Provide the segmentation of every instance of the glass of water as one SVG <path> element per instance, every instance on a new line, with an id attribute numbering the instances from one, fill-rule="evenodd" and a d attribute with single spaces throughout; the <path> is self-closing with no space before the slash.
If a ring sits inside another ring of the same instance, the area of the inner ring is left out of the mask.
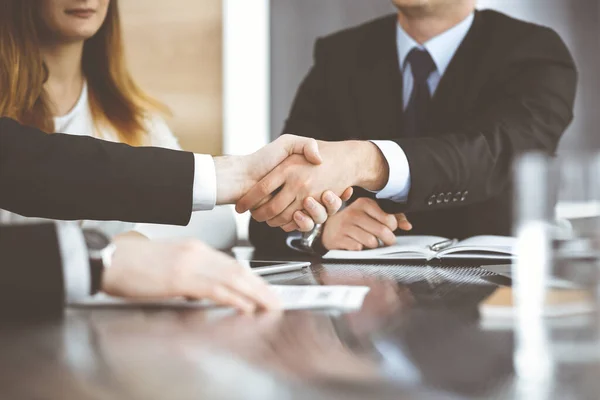
<path id="1" fill-rule="evenodd" d="M 565 155 L 557 159 L 538 154 L 529 154 L 520 159 L 515 168 L 514 234 L 517 238 L 516 259 L 512 267 L 516 348 L 515 355 L 515 367 L 521 389 L 527 389 L 518 397 L 528 398 L 532 395 L 545 399 L 545 391 L 556 377 L 556 369 L 566 364 L 600 361 L 600 332 L 598 323 L 600 270 L 600 156 L 589 154 Z"/>

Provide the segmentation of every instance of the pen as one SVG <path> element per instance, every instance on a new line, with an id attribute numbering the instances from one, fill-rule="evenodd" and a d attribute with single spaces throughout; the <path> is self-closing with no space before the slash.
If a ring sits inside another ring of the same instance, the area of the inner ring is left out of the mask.
<path id="1" fill-rule="evenodd" d="M 440 242 L 436 243 L 430 246 L 430 249 L 435 252 L 438 252 L 450 247 L 456 244 L 459 241 L 456 239 L 450 239 Z"/>

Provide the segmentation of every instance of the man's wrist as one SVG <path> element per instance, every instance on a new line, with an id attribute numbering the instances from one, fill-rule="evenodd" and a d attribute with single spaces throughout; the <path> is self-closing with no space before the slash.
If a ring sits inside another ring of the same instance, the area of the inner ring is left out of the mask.
<path id="1" fill-rule="evenodd" d="M 217 184 L 217 189 L 216 204 L 232 204 L 238 201 L 254 184 L 251 180 L 249 172 L 249 161 L 248 156 L 223 156 L 214 158 Z"/>
<path id="2" fill-rule="evenodd" d="M 353 154 L 352 161 L 356 169 L 355 173 L 356 181 L 353 186 L 358 186 L 371 191 L 378 191 L 384 188 L 389 179 L 389 166 L 384 156 L 378 147 L 370 141 L 351 141 L 352 148 L 351 153 Z"/>

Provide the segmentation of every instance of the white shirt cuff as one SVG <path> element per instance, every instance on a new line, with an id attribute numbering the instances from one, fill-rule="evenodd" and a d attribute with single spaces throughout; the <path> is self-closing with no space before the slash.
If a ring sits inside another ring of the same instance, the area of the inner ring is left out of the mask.
<path id="1" fill-rule="evenodd" d="M 64 286 L 66 293 L 65 299 L 67 304 L 75 302 L 90 296 L 91 286 L 91 277 L 88 252 L 82 232 L 78 225 L 72 222 L 57 222 L 56 228 L 60 254 L 62 259 Z"/>
<path id="2" fill-rule="evenodd" d="M 402 203 L 407 201 L 411 184 L 409 163 L 405 153 L 399 145 L 392 141 L 375 141 L 370 141 L 377 146 L 385 157 L 389 167 L 389 177 L 386 186 L 375 195 L 379 199 L 388 199 L 397 202 Z"/>
<path id="3" fill-rule="evenodd" d="M 195 162 L 193 192 L 193 211 L 210 210 L 214 208 L 216 204 L 217 188 L 215 164 L 212 156 L 206 155 L 194 154 Z"/>

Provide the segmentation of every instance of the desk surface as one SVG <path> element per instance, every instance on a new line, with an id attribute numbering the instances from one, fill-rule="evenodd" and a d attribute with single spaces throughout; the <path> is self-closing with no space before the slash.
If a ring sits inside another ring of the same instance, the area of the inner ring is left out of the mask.
<path id="1" fill-rule="evenodd" d="M 476 304 L 495 289 L 495 276 L 478 268 L 347 264 L 314 264 L 309 270 L 273 276 L 273 282 L 295 284 L 367 284 L 372 288 L 361 310 L 351 313 L 302 311 L 242 317 L 224 309 L 182 310 L 150 309 L 67 309 L 63 320 L 30 322 L 0 329 L 0 390 L 2 399 L 170 399 L 338 399 L 396 399 L 513 398 L 523 388 L 543 396 L 526 395 L 521 398 L 560 399 L 597 399 L 600 388 L 600 360 L 594 357 L 584 360 L 576 355 L 582 338 L 591 333 L 588 322 L 579 320 L 577 329 L 557 328 L 572 357 L 557 366 L 555 376 L 545 381 L 534 378 L 531 382 L 516 379 L 513 366 L 514 339 L 510 325 L 482 323 Z"/>

